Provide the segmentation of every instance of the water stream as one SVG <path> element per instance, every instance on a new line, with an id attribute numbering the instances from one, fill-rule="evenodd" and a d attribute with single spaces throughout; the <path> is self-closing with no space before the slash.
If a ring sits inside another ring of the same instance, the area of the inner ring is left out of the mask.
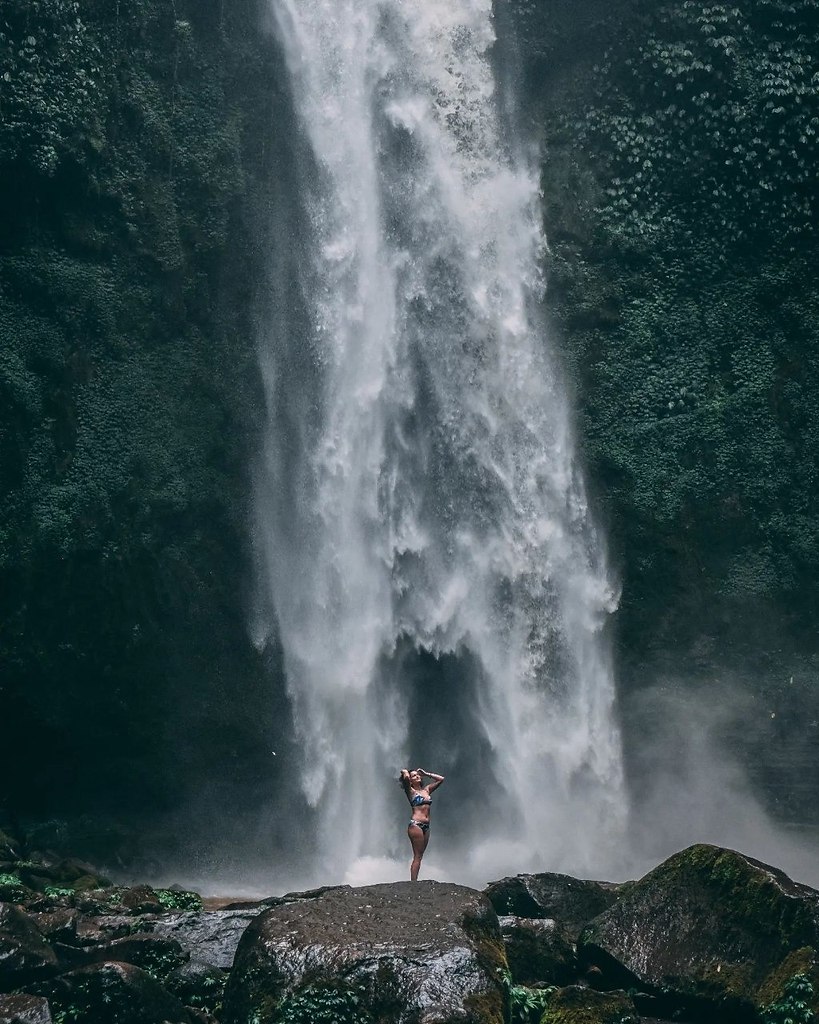
<path id="1" fill-rule="evenodd" d="M 291 243 L 300 297 L 270 322 L 260 346 L 270 416 L 257 483 L 257 529 L 267 621 L 258 624 L 259 642 L 274 634 L 281 646 L 300 753 L 299 776 L 316 834 L 303 867 L 306 879 L 366 878 L 366 866 L 407 860 L 406 804 L 393 779 L 409 760 L 449 777 L 437 796 L 429 858 L 439 876 L 468 881 L 531 869 L 565 869 L 577 874 L 606 865 L 624 816 L 619 735 L 613 715 L 615 692 L 604 626 L 617 601 L 588 505 L 574 444 L 567 396 L 543 319 L 541 206 L 537 165 L 517 143 L 500 99 L 492 0 L 269 0 L 286 62 L 299 126 L 301 235 Z"/>

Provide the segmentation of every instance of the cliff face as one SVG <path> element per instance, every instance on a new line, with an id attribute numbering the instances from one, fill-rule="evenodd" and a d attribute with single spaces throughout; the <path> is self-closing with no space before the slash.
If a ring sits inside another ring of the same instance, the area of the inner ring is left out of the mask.
<path id="1" fill-rule="evenodd" d="M 267 759 L 276 697 L 246 634 L 246 607 L 251 575 L 248 535 L 249 466 L 261 413 L 252 311 L 269 241 L 259 229 L 274 190 L 286 180 L 279 141 L 285 132 L 275 57 L 259 3 L 143 0 L 121 4 L 12 0 L 3 11 L 0 153 L 2 240 L 0 244 L 0 481 L 0 617 L 2 623 L 4 771 L 10 802 L 32 811 L 160 807 L 182 800 L 192 779 L 228 777 L 226 801 L 252 791 L 260 744 Z"/>
<path id="2" fill-rule="evenodd" d="M 289 729 L 278 672 L 251 648 L 245 626 L 252 571 L 248 537 L 250 469 L 262 412 L 254 343 L 254 312 L 270 252 L 288 240 L 269 237 L 270 209 L 291 188 L 292 129 L 283 73 L 257 0 L 132 0 L 128 3 L 7 0 L 0 46 L 0 334 L 0 600 L 4 771 L 11 806 L 35 813 L 156 809 L 186 801 L 192 784 L 216 806 L 252 806 L 269 780 L 270 737 Z M 814 278 L 818 28 L 810 0 L 757 0 L 743 7 L 625 1 L 617 5 L 510 0 L 497 8 L 517 38 L 525 129 L 542 143 L 550 308 L 576 392 L 580 432 L 624 592 L 616 625 L 624 688 L 630 692 L 676 664 L 680 675 L 708 680 L 729 666 L 773 719 L 748 745 L 751 757 L 774 737 L 798 752 L 814 741 L 818 540 L 816 453 L 819 448 L 819 293 Z M 795 773 L 769 759 L 761 781 L 779 791 Z"/>

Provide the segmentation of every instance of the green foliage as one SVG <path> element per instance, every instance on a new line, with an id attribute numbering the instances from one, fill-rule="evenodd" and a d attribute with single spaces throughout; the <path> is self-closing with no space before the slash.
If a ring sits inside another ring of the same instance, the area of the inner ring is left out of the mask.
<path id="1" fill-rule="evenodd" d="M 361 1004 L 361 990 L 329 985 L 315 985 L 301 990 L 283 1002 L 279 1007 L 274 1018 L 274 1024 L 370 1024 L 372 1017 Z"/>
<path id="2" fill-rule="evenodd" d="M 534 989 L 523 986 L 514 985 L 510 987 L 511 1024 L 537 1024 L 555 990 L 554 986 Z"/>
<path id="3" fill-rule="evenodd" d="M 165 889 L 156 889 L 155 893 L 160 903 L 168 909 L 183 911 L 201 911 L 203 907 L 201 895 L 192 891 Z"/>
<path id="4" fill-rule="evenodd" d="M 816 1018 L 809 1005 L 814 992 L 813 986 L 808 978 L 804 975 L 797 975 L 788 982 L 781 999 L 765 1008 L 762 1015 L 763 1024 L 812 1024 Z"/>
<path id="5" fill-rule="evenodd" d="M 45 896 L 60 899 L 73 897 L 75 894 L 75 889 L 58 886 L 46 886 L 43 890 Z"/>
<path id="6" fill-rule="evenodd" d="M 819 428 L 819 291 L 813 271 L 819 252 L 814 236 L 816 190 L 811 186 L 819 124 L 819 21 L 815 1 L 756 0 L 741 7 L 694 0 L 677 5 L 636 1 L 607 15 L 571 76 L 541 99 L 545 136 L 544 191 L 550 240 L 550 300 L 578 386 L 582 433 L 613 540 L 614 560 L 625 572 L 620 632 L 629 657 L 645 658 L 649 642 L 663 652 L 687 643 L 707 660 L 719 630 L 734 628 L 733 642 L 758 658 L 760 619 L 771 624 L 771 645 L 781 643 L 774 621 L 805 634 L 819 609 L 813 582 L 819 569 L 819 490 L 816 486 Z"/>
<path id="7" fill-rule="evenodd" d="M 247 571 L 248 454 L 261 413 L 252 304 L 254 281 L 263 268 L 251 237 L 263 221 L 269 146 L 255 142 L 269 134 L 273 90 L 270 39 L 258 30 L 258 0 L 231 4 L 136 0 L 126 5 L 62 0 L 7 0 L 0 15 L 0 141 L 0 217 L 4 224 L 0 263 L 0 652 L 4 684 L 0 717 L 16 720 L 19 739 L 4 745 L 4 772 L 20 806 L 36 788 L 43 813 L 63 804 L 68 783 L 81 805 L 83 787 L 108 788 L 97 767 L 101 760 L 141 806 L 160 805 L 157 793 L 186 783 L 178 752 L 201 750 L 203 760 L 235 759 L 236 712 L 270 754 L 266 727 L 231 697 L 234 688 L 266 686 L 259 659 L 246 636 L 241 590 Z M 33 772 L 16 746 L 35 733 L 42 738 L 44 754 Z M 56 771 L 56 762 L 72 764 L 73 772 Z"/>
<path id="8" fill-rule="evenodd" d="M 681 233 L 691 241 L 704 230 L 714 234 L 713 244 L 726 247 L 762 233 L 775 234 L 781 246 L 810 231 L 817 212 L 813 173 L 819 151 L 819 31 L 814 0 L 791 3 L 761 0 L 744 6 L 688 0 L 681 4 L 644 5 L 637 23 L 640 36 L 609 49 L 596 69 L 598 106 L 591 108 L 584 129 L 585 138 L 606 159 L 608 179 L 601 211 L 608 229 L 630 238 Z"/>
<path id="9" fill-rule="evenodd" d="M 0 18 L 0 162 L 18 160 L 47 175 L 53 175 L 62 157 L 67 153 L 80 154 L 85 146 L 102 146 L 102 104 L 106 95 L 100 48 L 82 17 L 78 0 L 5 0 Z"/>

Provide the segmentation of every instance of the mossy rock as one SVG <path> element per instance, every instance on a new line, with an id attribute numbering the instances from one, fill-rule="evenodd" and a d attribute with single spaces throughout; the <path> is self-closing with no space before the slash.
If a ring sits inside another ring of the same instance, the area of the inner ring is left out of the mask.
<path id="1" fill-rule="evenodd" d="M 592 989 L 572 985 L 567 988 L 559 988 L 552 996 L 541 1020 L 541 1024 L 637 1024 L 639 1019 L 633 1003 L 625 992 L 596 992 Z"/>
<path id="2" fill-rule="evenodd" d="M 752 1013 L 780 998 L 789 979 L 798 973 L 807 975 L 819 993 L 816 952 L 819 947 L 819 892 L 793 881 L 779 870 L 736 852 L 708 845 L 696 845 L 673 856 L 632 886 L 614 906 L 594 920 L 581 934 L 579 948 L 580 964 L 597 966 L 609 984 L 638 987 L 661 995 L 675 994 L 692 1006 L 705 1002 L 723 1009 L 726 1014 Z M 814 1010 L 819 1010 L 819 996 L 814 996 Z"/>
<path id="3" fill-rule="evenodd" d="M 542 1016 L 540 1024 L 637 1024 L 638 1018 L 635 1008 L 630 998 L 624 992 L 615 992 L 603 993 L 575 986 L 557 990 L 552 996 Z"/>

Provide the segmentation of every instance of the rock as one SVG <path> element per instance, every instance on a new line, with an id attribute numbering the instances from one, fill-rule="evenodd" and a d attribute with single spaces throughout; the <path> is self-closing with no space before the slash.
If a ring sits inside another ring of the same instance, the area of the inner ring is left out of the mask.
<path id="1" fill-rule="evenodd" d="M 77 944 L 81 946 L 89 946 L 102 944 L 125 936 L 135 934 L 135 921 L 132 917 L 123 915 L 103 915 L 99 916 L 80 916 L 77 925 Z M 149 931 L 151 927 L 138 920 L 136 928 L 141 931 Z"/>
<path id="2" fill-rule="evenodd" d="M 5 831 L 0 830 L 0 861 L 16 862 L 20 859 L 22 846 L 15 838 Z"/>
<path id="3" fill-rule="evenodd" d="M 246 1024 L 256 1016 L 265 1021 L 281 1006 L 309 1020 L 311 1006 L 336 1009 L 339 1018 L 359 1005 L 375 1019 L 402 1024 L 500 1024 L 506 1017 L 508 994 L 503 981 L 507 967 L 497 919 L 488 901 L 479 892 L 460 886 L 423 881 L 335 889 L 317 898 L 280 905 L 262 913 L 251 923 L 241 941 L 227 987 L 223 1019 L 226 1024 Z"/>
<path id="4" fill-rule="evenodd" d="M 742 854 L 708 845 L 696 845 L 672 857 L 629 888 L 616 904 L 589 924 L 580 937 L 579 952 L 581 964 L 598 966 L 610 986 L 638 987 L 663 998 L 676 995 L 678 1012 L 692 1012 L 707 1004 L 724 1015 L 753 1014 L 761 1007 L 779 999 L 788 980 L 797 974 L 806 973 L 814 983 L 814 1010 L 819 1009 L 819 971 L 816 964 L 819 945 L 819 892 L 791 880 L 780 871 Z"/>
<path id="5" fill-rule="evenodd" d="M 71 945 L 75 944 L 77 940 L 78 915 L 76 911 L 64 907 L 50 912 L 35 913 L 29 912 L 29 916 L 38 929 L 46 938 L 50 942 L 58 942 Z"/>
<path id="6" fill-rule="evenodd" d="M 191 1024 L 191 1018 L 180 1002 L 149 974 L 130 964 L 115 962 L 106 962 L 78 969 L 37 985 L 32 990 L 47 997 L 56 1018 L 71 1021 L 75 1024 L 174 1024 Z"/>
<path id="7" fill-rule="evenodd" d="M 179 943 L 171 939 L 159 937 L 151 934 L 141 934 L 127 936 L 95 946 L 79 948 L 75 946 L 57 945 L 56 951 L 62 964 L 72 967 L 86 966 L 94 963 L 109 962 L 119 962 L 131 964 L 140 968 L 161 981 L 185 963 L 189 955 L 183 952 Z"/>
<path id="8" fill-rule="evenodd" d="M 624 992 L 601 993 L 577 986 L 572 986 L 558 990 L 552 995 L 540 1020 L 540 1024 L 637 1024 L 638 1019 L 634 1004 Z"/>
<path id="9" fill-rule="evenodd" d="M 82 913 L 93 916 L 128 915 L 134 916 L 149 914 L 162 913 L 165 909 L 156 891 L 148 885 L 131 887 L 117 886 L 100 887 L 92 882 L 99 881 L 89 877 L 87 887 L 85 878 L 78 879 L 74 884 L 74 904 Z"/>
<path id="10" fill-rule="evenodd" d="M 86 892 L 100 890 L 110 885 L 109 880 L 94 874 L 86 874 L 76 879 L 70 883 L 70 887 L 77 892 Z"/>
<path id="11" fill-rule="evenodd" d="M 165 909 L 155 890 L 147 884 L 129 888 L 120 888 L 115 891 L 120 906 L 132 914 L 160 913 Z"/>
<path id="12" fill-rule="evenodd" d="M 35 979 L 53 971 L 57 964 L 57 957 L 42 934 L 28 915 L 16 906 L 9 904 L 0 904 L 0 991 L 9 991 L 25 984 L 31 979 Z"/>
<path id="13" fill-rule="evenodd" d="M 166 979 L 166 987 L 173 994 L 187 1007 L 213 1014 L 221 1007 L 229 973 L 201 961 L 192 960 L 176 970 Z"/>
<path id="14" fill-rule="evenodd" d="M 533 919 L 505 916 L 499 920 L 513 984 L 528 986 L 541 982 L 562 986 L 570 984 L 577 979 L 577 964 L 573 943 L 553 919 Z"/>
<path id="15" fill-rule="evenodd" d="M 539 874 L 522 874 L 490 883 L 484 891 L 499 916 L 513 916 L 530 919 L 553 919 L 575 940 L 584 925 L 614 904 L 621 892 L 625 891 L 630 883 L 623 885 L 612 883 L 578 879 L 562 874 L 543 873 Z"/>
<path id="16" fill-rule="evenodd" d="M 25 994 L 10 995 L 0 996 L 0 1024 L 52 1024 L 53 1020 L 47 1000 L 36 996 Z"/>
<path id="17" fill-rule="evenodd" d="M 169 913 L 142 918 L 143 927 L 151 929 L 152 934 L 177 940 L 192 958 L 219 970 L 228 970 L 232 967 L 235 954 L 241 938 L 248 926 L 266 907 L 260 904 L 246 904 L 241 909 L 179 913 Z"/>
<path id="18" fill-rule="evenodd" d="M 109 886 L 113 883 L 99 875 L 94 865 L 75 858 L 67 858 L 59 861 L 54 867 L 54 875 L 55 879 L 70 886 L 81 879 L 91 877 L 99 880 L 98 888 Z"/>

